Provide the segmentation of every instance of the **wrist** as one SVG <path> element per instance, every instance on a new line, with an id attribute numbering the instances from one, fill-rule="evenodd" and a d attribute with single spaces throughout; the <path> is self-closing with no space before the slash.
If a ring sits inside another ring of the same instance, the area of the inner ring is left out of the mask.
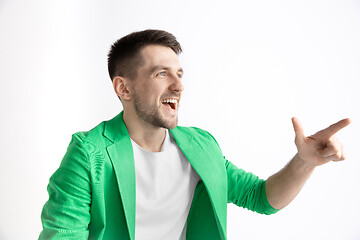
<path id="1" fill-rule="evenodd" d="M 293 160 L 296 167 L 298 169 L 300 168 L 305 170 L 308 171 L 313 171 L 316 167 L 317 166 L 313 164 L 308 161 L 307 161 L 303 159 L 299 156 L 299 153 L 298 153 L 294 156 Z"/>

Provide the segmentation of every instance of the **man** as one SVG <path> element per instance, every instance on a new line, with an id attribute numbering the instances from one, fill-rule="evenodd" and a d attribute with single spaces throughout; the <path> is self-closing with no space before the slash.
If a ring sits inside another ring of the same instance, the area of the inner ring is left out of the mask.
<path id="1" fill-rule="evenodd" d="M 333 135 L 351 122 L 347 118 L 309 137 L 305 136 L 300 123 L 296 118 L 292 119 L 296 136 L 295 141 L 298 151 L 294 158 L 281 170 L 264 181 L 252 174 L 238 168 L 224 158 L 216 141 L 208 132 L 197 128 L 178 127 L 178 110 L 182 92 L 184 88 L 181 81 L 183 71 L 177 57 L 182 48 L 173 35 L 164 31 L 147 30 L 127 35 L 114 43 L 108 55 L 108 68 L 115 92 L 122 102 L 124 110 L 112 120 L 103 122 L 88 132 L 75 133 L 59 168 L 50 179 L 48 188 L 49 198 L 43 209 L 42 216 L 43 229 L 39 239 L 226 239 L 226 204 L 230 202 L 263 214 L 272 214 L 283 208 L 292 201 L 316 167 L 330 161 L 345 160 L 343 146 Z"/>

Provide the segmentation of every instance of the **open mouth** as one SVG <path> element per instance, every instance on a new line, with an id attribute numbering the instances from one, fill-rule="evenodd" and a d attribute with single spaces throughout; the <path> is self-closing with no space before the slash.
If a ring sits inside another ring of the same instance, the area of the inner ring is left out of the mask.
<path id="1" fill-rule="evenodd" d="M 162 104 L 172 109 L 172 110 L 176 110 L 177 109 L 177 105 L 178 103 L 176 99 L 163 99 L 162 102 Z"/>

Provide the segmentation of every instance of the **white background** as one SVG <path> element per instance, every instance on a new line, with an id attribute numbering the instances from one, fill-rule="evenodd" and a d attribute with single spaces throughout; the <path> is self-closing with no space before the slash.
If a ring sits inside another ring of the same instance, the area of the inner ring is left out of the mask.
<path id="1" fill-rule="evenodd" d="M 302 121 L 307 134 L 313 133 L 344 117 L 350 117 L 353 123 L 338 134 L 346 147 L 348 158 L 345 162 L 328 164 L 317 169 L 300 194 L 292 204 L 277 214 L 270 216 L 259 215 L 228 204 L 228 239 L 360 239 L 360 177 L 359 131 L 360 29 L 360 1 L 232 1 L 228 0 L 216 1 L 147 1 L 143 0 L 131 1 L 20 1 L 0 0 L 0 134 L 0 239 L 36 239 L 41 230 L 40 212 L 48 197 L 46 187 L 50 176 L 58 167 L 73 133 L 90 129 L 102 121 L 113 117 L 123 109 L 114 93 L 107 73 L 106 54 L 111 44 L 117 39 L 131 32 L 149 28 L 164 29 L 176 35 L 184 50 L 180 60 L 185 71 L 184 80 L 185 90 L 180 111 L 180 125 L 200 127 L 209 131 L 216 137 L 226 157 L 238 166 L 266 178 L 284 166 L 296 152 L 291 117 L 298 116 Z"/>

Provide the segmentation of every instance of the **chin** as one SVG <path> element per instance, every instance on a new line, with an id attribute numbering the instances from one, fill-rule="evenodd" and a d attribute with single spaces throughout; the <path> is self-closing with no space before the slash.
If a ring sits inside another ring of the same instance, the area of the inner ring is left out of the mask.
<path id="1" fill-rule="evenodd" d="M 176 128 L 177 124 L 173 124 L 175 125 L 171 125 L 167 127 L 166 128 L 170 130 L 171 129 L 172 129 Z"/>
<path id="2" fill-rule="evenodd" d="M 151 120 L 147 122 L 151 123 L 153 126 L 167 129 L 172 129 L 176 127 L 178 123 L 178 119 L 177 115 L 169 116 L 167 116 L 161 115 L 160 114 L 156 116 L 152 116 L 154 117 L 148 120 Z"/>
<path id="3" fill-rule="evenodd" d="M 171 121 L 168 121 L 164 122 L 163 127 L 167 129 L 172 129 L 176 127 L 178 123 L 178 119 L 177 118 Z"/>
<path id="4" fill-rule="evenodd" d="M 177 119 L 175 122 L 171 122 L 164 124 L 164 128 L 168 129 L 172 129 L 176 127 L 178 122 L 177 123 Z"/>

